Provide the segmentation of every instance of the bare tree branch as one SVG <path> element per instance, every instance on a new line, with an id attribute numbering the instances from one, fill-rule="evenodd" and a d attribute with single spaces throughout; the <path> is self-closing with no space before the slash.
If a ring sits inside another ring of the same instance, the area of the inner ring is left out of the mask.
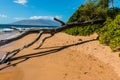
<path id="1" fill-rule="evenodd" d="M 53 34 L 49 34 L 51 35 L 44 37 L 46 38 L 43 38 L 38 47 L 37 47 L 34 49 L 39 49 L 43 44 L 45 41 L 46 40 L 49 38 L 50 38 L 54 35 Z"/>
<path id="2" fill-rule="evenodd" d="M 5 69 L 12 66 L 15 67 L 16 65 L 21 63 L 29 59 L 30 58 L 26 58 L 18 62 L 12 64 L 10 63 L 7 65 L 1 68 L 0 69 L 1 70 Z"/>
<path id="3" fill-rule="evenodd" d="M 54 18 L 54 20 L 59 21 L 57 22 L 61 23 L 62 26 L 61 26 L 54 28 L 39 29 L 31 29 L 20 31 L 22 32 L 18 35 L 12 38 L 7 39 L 3 40 L 0 41 L 0 46 L 2 46 L 12 42 L 20 39 L 29 34 L 34 33 L 39 33 L 37 37 L 31 42 L 27 44 L 22 46 L 22 47 L 19 48 L 5 53 L 5 54 L 0 61 L 0 64 L 8 63 L 12 63 L 10 62 L 16 60 L 21 59 L 21 57 L 14 58 L 12 58 L 16 55 L 22 50 L 31 46 L 36 42 L 39 40 L 42 35 L 43 34 L 48 33 L 51 35 L 49 36 L 48 36 L 42 39 L 42 40 L 39 45 L 36 49 L 40 48 L 43 44 L 45 41 L 46 40 L 51 37 L 55 34 L 64 30 L 75 27 L 76 26 L 81 27 L 89 25 L 98 24 L 102 24 L 106 21 L 104 20 L 97 20 L 86 22 L 78 22 L 66 23 L 66 24 L 62 21 L 58 19 Z M 32 54 L 26 57 L 24 56 L 22 56 L 22 60 L 24 57 L 24 60 L 23 61 L 19 61 L 21 62 L 25 61 L 29 58 L 37 56 L 39 56 L 39 53 L 38 55 Z M 44 54 L 48 53 L 48 51 L 45 52 L 41 54 Z M 53 52 L 54 51 L 49 51 L 49 52 Z M 8 64 L 8 66 L 12 66 L 10 65 Z M 62 49 L 61 47 L 60 50 Z M 66 48 L 65 46 L 64 48 Z M 58 49 L 57 50 L 58 52 Z"/>
<path id="4" fill-rule="evenodd" d="M 62 31 L 67 29 L 72 28 L 76 26 L 81 27 L 94 24 L 102 24 L 102 23 L 106 21 L 104 20 L 93 20 L 95 21 L 83 22 L 78 22 L 66 23 L 65 25 L 57 27 L 58 28 L 52 28 L 48 29 L 50 28 L 44 29 L 29 29 L 24 31 L 20 34 L 19 35 L 9 39 L 1 40 L 0 42 L 0 46 L 2 46 L 6 44 L 10 43 L 19 39 L 29 34 L 34 33 L 40 33 L 38 32 L 43 31 L 45 35 L 45 33 L 50 33 L 54 34 Z"/>
<path id="5" fill-rule="evenodd" d="M 0 62 L 1 64 L 7 61 L 4 61 L 8 58 L 12 58 L 13 57 L 18 53 L 25 48 L 27 48 L 34 44 L 37 40 L 38 41 L 41 36 L 42 36 L 43 32 L 44 31 L 40 31 L 40 32 L 36 38 L 37 39 L 33 39 L 35 40 L 25 45 L 24 46 L 14 50 L 6 53 L 3 57 Z"/>
<path id="6" fill-rule="evenodd" d="M 22 31 L 20 29 L 13 27 L 9 28 L 12 29 L 21 33 Z"/>
<path id="7" fill-rule="evenodd" d="M 18 40 L 23 37 L 29 34 L 29 30 L 27 30 L 14 37 L 9 39 L 1 40 L 0 41 L 0 46 L 2 46 L 6 44 L 10 43 L 16 40 Z"/>
<path id="8" fill-rule="evenodd" d="M 54 18 L 54 20 L 60 23 L 61 23 L 62 26 L 65 25 L 65 22 L 62 21 L 56 18 Z"/>

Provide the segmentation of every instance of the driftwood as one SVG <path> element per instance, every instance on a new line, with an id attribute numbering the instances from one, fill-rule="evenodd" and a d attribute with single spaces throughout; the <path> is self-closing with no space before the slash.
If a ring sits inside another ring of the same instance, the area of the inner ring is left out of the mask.
<path id="1" fill-rule="evenodd" d="M 11 67 L 11 61 L 17 60 L 18 59 L 14 59 L 15 54 L 16 55 L 22 50 L 31 46 L 36 42 L 39 40 L 42 35 L 42 34 L 46 34 L 46 33 L 50 34 L 50 35 L 42 39 L 42 40 L 38 46 L 39 47 L 34 48 L 37 49 L 39 49 L 43 44 L 45 41 L 46 40 L 51 37 L 55 35 L 53 34 L 55 34 L 64 30 L 75 27 L 76 26 L 81 27 L 89 25 L 98 24 L 102 24 L 106 21 L 104 20 L 97 20 L 86 22 L 79 22 L 65 23 L 62 21 L 58 19 L 54 18 L 54 20 L 62 24 L 60 25 L 62 26 L 60 26 L 56 28 L 42 29 L 29 29 L 21 31 L 18 29 L 14 28 L 12 29 L 16 30 L 20 32 L 20 34 L 12 38 L 3 40 L 0 41 L 0 46 L 2 46 L 12 42 L 18 40 L 27 35 L 33 33 L 39 33 L 37 37 L 31 42 L 27 44 L 22 46 L 22 47 L 19 48 L 5 53 L 1 60 L 0 59 L 0 64 L 4 64 L 7 63 L 9 67 L 10 65 Z M 27 57 L 26 59 L 25 57 L 23 61 L 19 61 L 22 62 L 28 59 L 29 58 L 31 57 Z M 12 66 L 14 66 L 13 64 Z"/>
<path id="2" fill-rule="evenodd" d="M 60 22 L 61 24 L 62 22 L 62 26 L 56 28 L 46 29 L 30 29 L 22 31 L 21 30 L 21 34 L 19 34 L 19 35 L 15 37 L 10 39 L 2 40 L 0 42 L 0 46 L 2 46 L 9 43 L 17 40 L 31 33 L 40 33 L 38 32 L 43 31 L 43 33 L 47 33 L 54 34 L 62 31 L 67 29 L 72 28 L 76 26 L 81 27 L 94 24 L 101 24 L 106 20 L 97 20 L 86 22 L 77 22 L 67 23 L 63 25 L 63 22 L 55 18 L 55 20 Z"/>

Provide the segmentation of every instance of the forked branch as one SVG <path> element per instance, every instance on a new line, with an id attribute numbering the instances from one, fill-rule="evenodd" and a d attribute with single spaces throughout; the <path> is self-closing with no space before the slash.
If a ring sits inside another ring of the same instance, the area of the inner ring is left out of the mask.
<path id="1" fill-rule="evenodd" d="M 36 38 L 37 39 L 35 39 L 31 42 L 19 48 L 6 53 L 3 57 L 0 62 L 2 65 L 2 63 L 6 63 L 8 61 L 6 61 L 8 57 L 9 59 L 13 57 L 22 50 L 29 47 L 39 40 L 43 33 L 43 31 L 40 31 L 40 32 Z"/>
<path id="2" fill-rule="evenodd" d="M 3 40 L 0 41 L 0 46 L 2 46 L 12 42 L 20 39 L 29 34 L 34 33 L 39 33 L 37 37 L 31 42 L 25 45 L 24 45 L 21 47 L 17 49 L 7 52 L 6 53 L 0 61 L 0 64 L 10 63 L 12 58 L 16 55 L 22 50 L 31 46 L 36 42 L 39 40 L 42 35 L 43 34 L 47 33 L 51 35 L 49 36 L 48 36 L 44 38 L 43 38 L 38 47 L 36 47 L 36 49 L 40 48 L 43 44 L 45 41 L 46 40 L 51 37 L 55 34 L 64 30 L 75 27 L 76 26 L 81 27 L 89 25 L 98 24 L 102 24 L 106 21 L 104 20 L 97 20 L 86 22 L 78 22 L 66 23 L 66 24 L 62 21 L 58 19 L 54 18 L 54 20 L 62 24 L 61 25 L 61 26 L 54 28 L 41 29 L 37 29 L 33 28 L 35 29 L 30 29 L 22 31 L 19 32 L 22 32 L 18 35 L 12 38 Z M 14 29 L 18 30 L 15 28 L 14 28 Z M 27 60 L 26 58 L 25 60 Z"/>
<path id="3" fill-rule="evenodd" d="M 38 47 L 34 48 L 37 49 L 39 49 L 43 44 L 45 41 L 46 40 L 49 38 L 50 38 L 55 34 L 50 34 L 50 35 L 43 38 Z"/>
<path id="4" fill-rule="evenodd" d="M 40 33 L 38 32 L 43 31 L 44 35 L 46 33 L 52 34 L 50 33 L 54 34 L 62 31 L 67 29 L 72 28 L 76 26 L 81 27 L 89 25 L 98 24 L 102 24 L 106 21 L 104 20 L 93 20 L 95 21 L 81 22 L 76 22 L 66 23 L 65 25 L 61 24 L 63 25 L 55 28 L 49 28 L 45 29 L 47 28 L 43 29 L 37 29 L 33 28 L 35 29 L 30 29 L 22 31 L 23 32 L 18 35 L 12 38 L 3 40 L 0 41 L 0 46 L 3 46 L 4 45 L 12 42 L 18 40 L 27 35 L 33 33 Z M 55 19 L 57 21 L 61 23 L 61 20 L 59 20 L 59 21 Z M 63 22 L 63 21 L 62 20 L 62 22 Z M 40 25 L 40 27 L 41 27 L 41 26 Z"/>

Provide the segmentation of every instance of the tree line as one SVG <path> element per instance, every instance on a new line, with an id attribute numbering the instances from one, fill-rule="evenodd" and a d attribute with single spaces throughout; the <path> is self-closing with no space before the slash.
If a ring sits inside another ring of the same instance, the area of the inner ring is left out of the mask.
<path id="1" fill-rule="evenodd" d="M 73 28 L 65 30 L 64 32 L 65 32 L 71 35 L 78 35 L 85 36 L 90 35 L 94 33 L 97 33 L 99 37 L 98 40 L 99 38 L 100 43 L 110 46 L 110 47 L 113 51 L 117 51 L 120 50 L 120 8 L 118 7 L 116 7 L 115 2 L 117 0 L 87 0 L 85 4 L 81 5 L 80 6 L 73 14 L 70 18 L 69 17 L 68 23 L 73 22 L 83 22 L 92 20 L 101 19 L 107 20 L 103 23 L 105 24 L 100 24 L 90 25 L 83 27 L 79 27 L 77 26 Z"/>

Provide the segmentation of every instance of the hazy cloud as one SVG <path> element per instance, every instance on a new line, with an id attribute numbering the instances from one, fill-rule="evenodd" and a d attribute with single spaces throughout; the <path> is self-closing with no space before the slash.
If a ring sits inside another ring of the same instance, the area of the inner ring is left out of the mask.
<path id="1" fill-rule="evenodd" d="M 13 2 L 23 5 L 25 5 L 27 2 L 27 0 L 14 0 Z"/>
<path id="2" fill-rule="evenodd" d="M 59 18 L 57 19 L 63 18 L 61 16 L 31 16 L 30 19 L 42 19 L 53 20 L 54 17 Z"/>
<path id="3" fill-rule="evenodd" d="M 60 16 L 32 16 L 28 18 L 20 17 L 16 17 L 13 19 L 18 20 L 32 19 L 34 20 L 39 19 L 52 20 L 54 19 L 54 17 L 59 19 L 63 18 Z"/>
<path id="4" fill-rule="evenodd" d="M 18 17 L 13 18 L 16 20 L 23 20 L 28 18 Z"/>
<path id="5" fill-rule="evenodd" d="M 4 14 L 0 14 L 0 18 L 7 18 L 7 15 Z"/>

